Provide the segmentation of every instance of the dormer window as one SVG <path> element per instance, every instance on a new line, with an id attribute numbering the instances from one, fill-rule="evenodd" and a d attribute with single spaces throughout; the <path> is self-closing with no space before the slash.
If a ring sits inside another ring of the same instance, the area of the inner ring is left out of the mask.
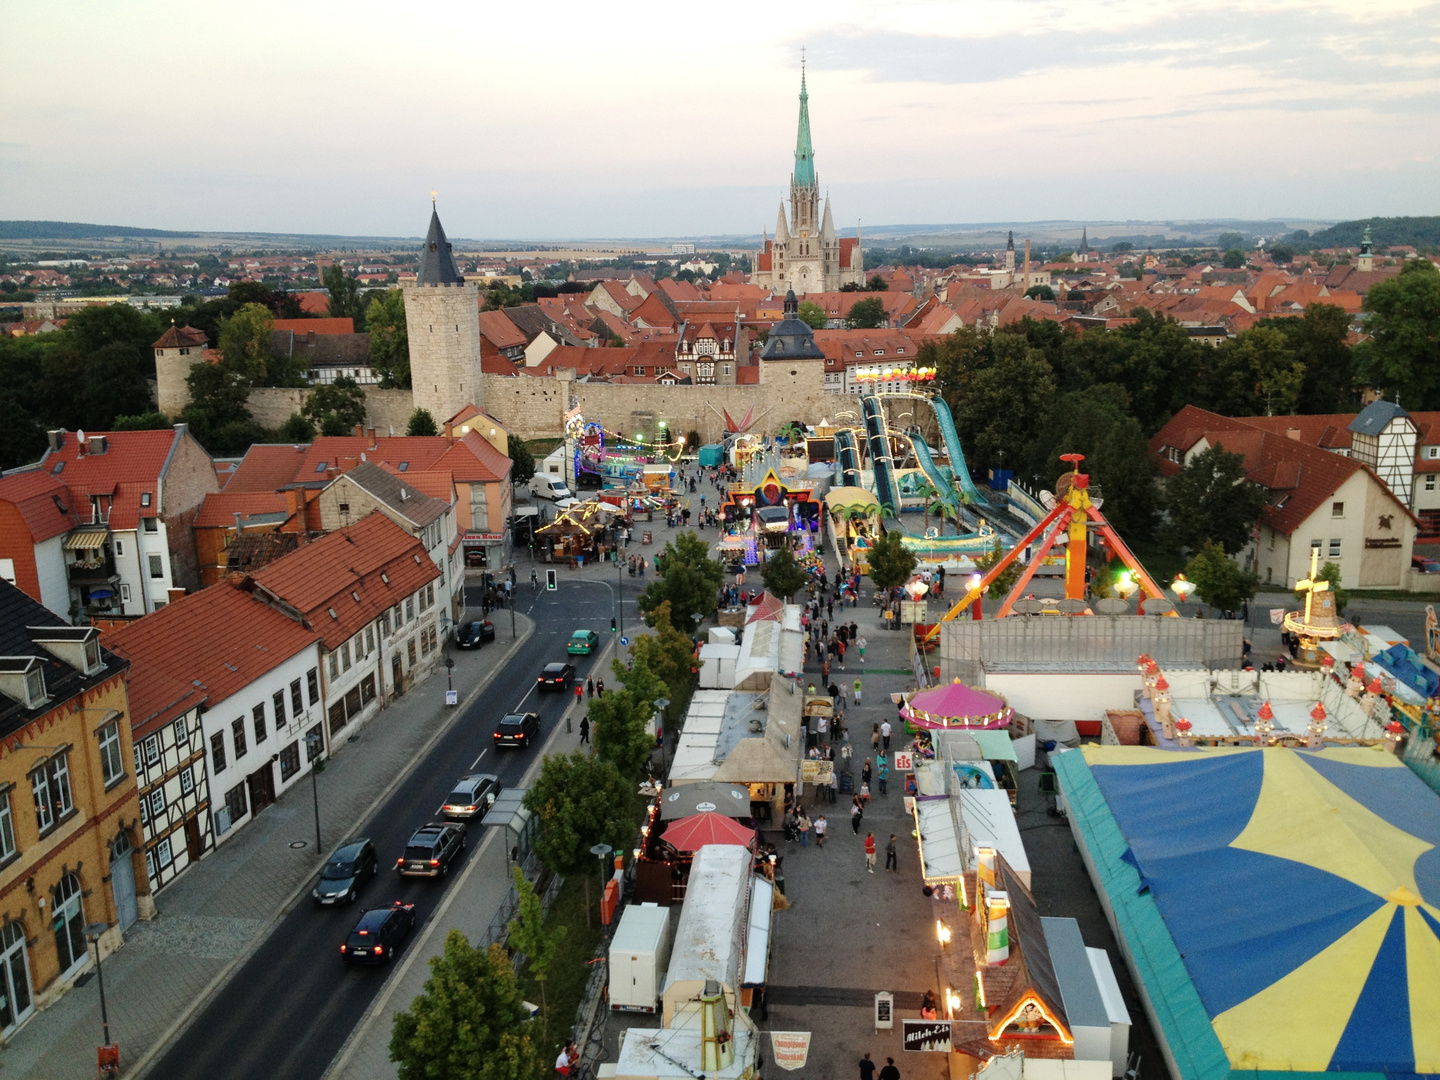
<path id="1" fill-rule="evenodd" d="M 0 657 L 0 693 L 28 709 L 36 709 L 45 704 L 47 697 L 42 660 L 38 657 L 32 656 Z"/>

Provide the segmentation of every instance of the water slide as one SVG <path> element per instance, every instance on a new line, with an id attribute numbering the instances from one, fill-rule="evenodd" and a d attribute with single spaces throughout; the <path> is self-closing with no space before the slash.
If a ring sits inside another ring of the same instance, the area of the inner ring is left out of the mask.
<path id="1" fill-rule="evenodd" d="M 943 441 L 950 460 L 950 466 L 958 486 L 966 501 L 984 507 L 989 507 L 988 503 L 978 491 L 971 478 L 948 404 L 938 394 L 933 397 L 932 402 Z"/>
<path id="2" fill-rule="evenodd" d="M 958 522 L 960 510 L 960 497 L 952 480 L 935 462 L 928 446 L 924 440 L 917 435 L 911 439 L 918 466 L 938 495 L 946 513 Z"/>
<path id="3" fill-rule="evenodd" d="M 838 461 L 841 474 L 841 484 L 845 486 L 859 487 L 863 486 L 859 454 L 852 429 L 845 428 L 839 430 L 835 437 Z"/>
<path id="4" fill-rule="evenodd" d="M 868 446 L 874 478 L 875 494 L 883 510 L 888 510 L 898 522 L 901 506 L 888 439 L 885 430 L 885 421 L 883 407 L 878 397 L 870 395 L 862 398 L 862 405 Z"/>

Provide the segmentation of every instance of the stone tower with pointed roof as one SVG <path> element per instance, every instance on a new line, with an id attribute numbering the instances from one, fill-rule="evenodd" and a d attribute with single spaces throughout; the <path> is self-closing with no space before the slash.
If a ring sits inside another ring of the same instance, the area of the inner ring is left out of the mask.
<path id="1" fill-rule="evenodd" d="M 828 196 L 822 213 L 810 126 L 806 80 L 802 70 L 798 127 L 790 192 L 790 212 L 788 222 L 784 202 L 780 204 L 774 240 L 766 238 L 755 259 L 754 283 L 778 290 L 793 289 L 798 295 L 839 289 L 846 284 L 862 284 L 864 280 L 863 258 L 859 238 L 839 238 L 836 234 Z"/>
<path id="2" fill-rule="evenodd" d="M 478 283 L 465 280 L 458 267 L 437 212 L 434 207 L 414 284 L 405 284 L 402 289 L 406 314 L 414 405 L 427 410 L 439 425 L 469 404 L 484 408 L 481 372 Z"/>

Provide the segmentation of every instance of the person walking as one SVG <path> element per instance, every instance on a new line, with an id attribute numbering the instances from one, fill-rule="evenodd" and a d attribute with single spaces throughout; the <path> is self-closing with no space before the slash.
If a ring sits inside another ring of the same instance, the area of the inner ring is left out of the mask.
<path id="1" fill-rule="evenodd" d="M 808 848 L 808 838 L 811 827 L 811 823 L 808 818 L 803 809 L 798 812 L 797 826 L 799 831 L 801 844 L 802 848 Z"/>
<path id="2" fill-rule="evenodd" d="M 876 842 L 873 832 L 868 832 L 865 842 L 865 857 L 867 869 L 869 873 L 873 874 L 876 857 Z"/>
<path id="3" fill-rule="evenodd" d="M 872 726 L 872 753 L 878 754 L 881 749 L 881 739 L 882 737 L 880 724 L 877 723 Z"/>
<path id="4" fill-rule="evenodd" d="M 845 670 L 844 657 L 845 659 L 846 641 L 841 637 L 836 643 L 836 651 L 840 670 Z"/>
<path id="5" fill-rule="evenodd" d="M 601 679 L 596 681 L 596 693 L 597 697 L 603 698 L 605 686 L 603 679 Z"/>
<path id="6" fill-rule="evenodd" d="M 589 744 L 590 721 L 587 713 L 581 720 L 579 726 L 579 742 L 582 744 Z"/>
<path id="7" fill-rule="evenodd" d="M 878 759 L 877 773 L 878 789 L 881 796 L 887 795 L 887 783 L 889 770 L 887 758 L 882 754 Z"/>
<path id="8" fill-rule="evenodd" d="M 816 837 L 817 849 L 823 848 L 824 843 L 828 828 L 828 823 L 822 811 L 815 820 L 813 826 Z"/>
<path id="9" fill-rule="evenodd" d="M 887 872 L 898 873 L 897 839 L 895 834 L 891 834 L 886 849 L 886 861 L 885 868 Z"/>
<path id="10" fill-rule="evenodd" d="M 852 833 L 858 836 L 858 832 L 863 816 L 864 809 L 863 804 L 858 795 L 852 797 L 851 815 L 852 825 Z"/>
<path id="11" fill-rule="evenodd" d="M 892 727 L 888 719 L 882 722 L 879 729 L 883 744 L 884 749 L 888 752 L 890 745 L 890 740 L 892 732 Z"/>
<path id="12" fill-rule="evenodd" d="M 871 1054 L 867 1050 L 858 1064 L 859 1070 L 859 1080 L 874 1080 L 876 1069 L 876 1065 L 871 1058 Z"/>
<path id="13" fill-rule="evenodd" d="M 895 1065 L 893 1057 L 886 1057 L 887 1064 L 879 1071 L 879 1080 L 901 1080 L 900 1073 L 898 1069 Z"/>
<path id="14" fill-rule="evenodd" d="M 863 763 L 861 773 L 862 783 L 868 784 L 872 777 L 872 767 L 870 759 L 866 758 Z"/>
<path id="15" fill-rule="evenodd" d="M 575 695 L 575 699 L 577 703 L 582 702 L 584 695 L 584 689 L 583 685 L 577 682 L 574 687 Z"/>
<path id="16" fill-rule="evenodd" d="M 862 683 L 861 679 L 857 677 L 854 681 L 852 686 L 853 694 L 853 701 L 856 707 L 860 706 L 862 698 Z M 863 645 L 862 648 L 862 663 L 863 661 Z"/>
<path id="17" fill-rule="evenodd" d="M 593 677 L 587 677 L 586 684 L 586 689 L 587 697 L 593 698 L 595 689 L 594 681 Z"/>

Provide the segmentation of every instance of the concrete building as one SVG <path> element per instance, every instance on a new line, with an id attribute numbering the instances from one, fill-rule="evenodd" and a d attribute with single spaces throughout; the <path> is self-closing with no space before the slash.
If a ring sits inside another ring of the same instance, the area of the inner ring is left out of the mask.
<path id="1" fill-rule="evenodd" d="M 425 409 L 438 420 L 453 415 L 468 403 L 484 408 L 484 391 L 481 376 L 478 283 L 466 281 L 458 268 L 437 212 L 433 210 L 415 281 L 402 286 L 407 323 L 414 405 Z"/>
<path id="2" fill-rule="evenodd" d="M 135 777 L 127 770 L 133 757 L 124 674 L 127 662 L 101 646 L 98 629 L 74 627 L 11 584 L 0 582 L 0 809 L 0 1034 L 6 1035 L 65 992 L 94 963 L 84 928 L 97 921 L 109 927 L 98 939 L 101 955 L 113 951 L 137 917 L 153 914 L 150 889 L 136 863 L 142 840 Z"/>

